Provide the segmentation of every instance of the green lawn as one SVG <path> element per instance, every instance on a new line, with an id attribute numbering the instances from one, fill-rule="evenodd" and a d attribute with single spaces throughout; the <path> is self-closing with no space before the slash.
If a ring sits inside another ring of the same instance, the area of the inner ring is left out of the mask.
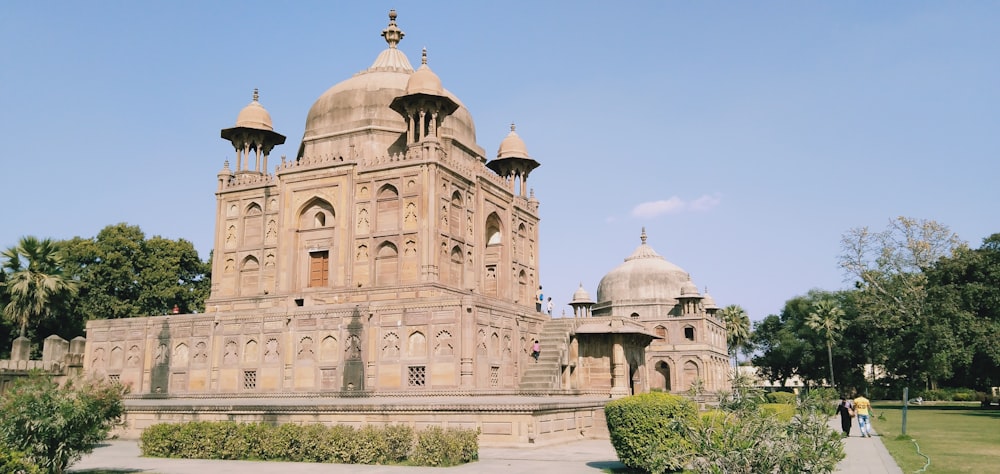
<path id="1" fill-rule="evenodd" d="M 946 403 L 936 404 L 912 405 L 908 408 L 906 434 L 916 442 L 921 452 L 930 458 L 931 463 L 925 473 L 976 473 L 997 472 L 1000 467 L 1000 409 L 981 409 L 978 404 Z M 873 424 L 876 431 L 881 435 L 883 443 L 904 472 L 913 473 L 924 467 L 926 460 L 918 454 L 914 442 L 901 436 L 902 408 L 901 403 L 882 402 L 873 404 L 877 417 Z"/>

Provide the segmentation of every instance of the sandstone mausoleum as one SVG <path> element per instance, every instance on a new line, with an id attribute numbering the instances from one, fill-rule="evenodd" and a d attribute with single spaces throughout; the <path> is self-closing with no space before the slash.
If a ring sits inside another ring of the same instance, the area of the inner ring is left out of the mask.
<path id="1" fill-rule="evenodd" d="M 529 175 L 540 166 L 512 126 L 494 156 L 478 145 L 471 113 L 430 68 L 426 50 L 416 70 L 399 46 L 404 35 L 392 11 L 382 35 L 387 45 L 370 66 L 322 93 L 308 111 L 304 134 L 293 158 L 272 159 L 271 152 L 285 142 L 254 90 L 251 103 L 238 113 L 235 125 L 220 132 L 234 152 L 218 173 L 211 294 L 202 313 L 88 322 L 83 371 L 131 386 L 124 436 L 134 436 L 152 423 L 200 419 L 309 423 L 398 423 L 479 428 L 483 445 L 545 443 L 606 434 L 602 408 L 609 399 L 655 389 L 680 392 L 695 386 L 709 393 L 728 388 L 726 334 L 711 297 L 698 291 L 688 274 L 653 251 L 643 229 L 640 246 L 600 282 L 595 302 L 582 286 L 573 296 L 574 317 L 554 318 L 536 309 L 540 255 L 539 201 L 529 187 Z M 543 348 L 537 361 L 530 356 L 535 339 Z"/>

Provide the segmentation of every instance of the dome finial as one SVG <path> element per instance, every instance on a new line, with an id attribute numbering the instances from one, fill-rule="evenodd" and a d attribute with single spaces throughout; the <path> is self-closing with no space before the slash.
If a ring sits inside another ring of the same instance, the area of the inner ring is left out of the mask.
<path id="1" fill-rule="evenodd" d="M 403 31 L 398 28 L 396 24 L 396 19 L 397 15 L 395 9 L 391 9 L 389 12 L 389 23 L 386 29 L 383 30 L 381 36 L 384 37 L 390 48 L 395 49 L 397 45 L 405 35 Z"/>
<path id="2" fill-rule="evenodd" d="M 511 129 L 510 127 L 511 132 L 515 132 L 516 128 L 515 124 L 513 121 L 511 124 Z"/>
<path id="3" fill-rule="evenodd" d="M 422 61 L 421 59 L 422 65 L 427 65 L 427 49 L 425 46 L 422 50 Z"/>
<path id="4" fill-rule="evenodd" d="M 644 226 L 643 225 L 640 238 L 643 245 L 645 245 L 647 240 L 647 236 L 646 231 Z"/>
<path id="5" fill-rule="evenodd" d="M 258 102 L 259 100 L 259 93 L 258 88 L 254 88 L 252 99 L 253 102 Z"/>

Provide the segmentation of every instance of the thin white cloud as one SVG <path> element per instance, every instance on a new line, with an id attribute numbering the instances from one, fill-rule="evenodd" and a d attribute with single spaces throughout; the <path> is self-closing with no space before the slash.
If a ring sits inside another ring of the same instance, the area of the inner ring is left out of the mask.
<path id="1" fill-rule="evenodd" d="M 684 212 L 703 212 L 708 211 L 720 204 L 721 200 L 721 196 L 717 193 L 712 195 L 704 195 L 695 199 L 690 201 L 686 201 L 676 196 L 663 200 L 644 202 L 637 205 L 633 208 L 630 214 L 634 217 L 641 218 L 651 218 L 668 214 L 676 214 Z"/>

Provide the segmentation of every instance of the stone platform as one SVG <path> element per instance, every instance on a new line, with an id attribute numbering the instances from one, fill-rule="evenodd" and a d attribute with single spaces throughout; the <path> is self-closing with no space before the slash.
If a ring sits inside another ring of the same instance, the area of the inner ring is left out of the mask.
<path id="1" fill-rule="evenodd" d="M 418 430 L 433 426 L 481 430 L 480 445 L 495 447 L 512 447 L 530 445 L 545 445 L 583 439 L 609 437 L 602 407 L 610 400 L 607 396 L 541 395 L 459 395 L 424 396 L 403 395 L 395 396 L 333 396 L 319 394 L 315 396 L 235 397 L 196 398 L 188 397 L 151 396 L 126 399 L 126 426 L 114 433 L 125 439 L 137 439 L 145 428 L 156 423 L 198 421 L 225 421 L 304 424 L 317 423 L 326 425 L 343 424 L 358 427 L 365 425 L 406 424 Z"/>

